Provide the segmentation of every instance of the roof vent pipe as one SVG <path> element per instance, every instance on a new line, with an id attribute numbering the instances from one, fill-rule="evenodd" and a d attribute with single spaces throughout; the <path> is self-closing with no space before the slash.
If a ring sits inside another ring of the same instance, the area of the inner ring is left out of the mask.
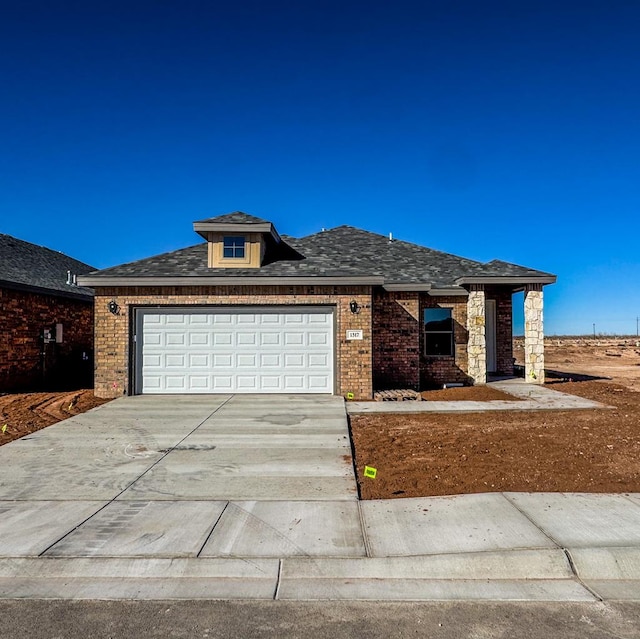
<path id="1" fill-rule="evenodd" d="M 71 285 L 73 284 L 71 271 L 69 270 L 67 270 L 67 278 L 66 283 L 67 285 Z"/>
<path id="2" fill-rule="evenodd" d="M 389 243 L 392 243 L 393 239 L 393 236 L 391 231 L 389 234 Z"/>

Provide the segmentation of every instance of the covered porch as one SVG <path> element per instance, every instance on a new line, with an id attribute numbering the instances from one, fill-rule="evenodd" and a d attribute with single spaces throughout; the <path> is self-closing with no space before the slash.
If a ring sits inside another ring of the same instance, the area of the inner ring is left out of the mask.
<path id="1" fill-rule="evenodd" d="M 468 289 L 467 308 L 467 356 L 468 360 L 467 373 L 474 384 L 485 384 L 491 375 L 513 376 L 514 372 L 513 359 L 513 294 L 523 291 L 524 308 L 524 348 L 525 382 L 543 385 L 545 380 L 544 361 L 544 322 L 543 318 L 544 302 L 543 286 L 551 281 L 528 281 L 498 284 L 469 283 L 464 287 Z"/>

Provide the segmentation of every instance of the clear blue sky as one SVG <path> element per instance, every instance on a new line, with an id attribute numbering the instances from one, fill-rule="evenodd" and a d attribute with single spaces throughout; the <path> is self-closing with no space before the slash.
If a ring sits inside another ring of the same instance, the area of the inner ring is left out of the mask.
<path id="1" fill-rule="evenodd" d="M 636 0 L 384 1 L 194 1 L 1 1 L 0 29 L 0 231 L 56 249 L 101 268 L 197 243 L 192 221 L 239 209 L 274 221 L 280 232 L 298 236 L 345 223 L 483 261 L 497 258 L 557 273 L 558 284 L 546 288 L 546 331 L 553 334 L 601 332 L 634 333 L 640 309 L 640 3 Z"/>

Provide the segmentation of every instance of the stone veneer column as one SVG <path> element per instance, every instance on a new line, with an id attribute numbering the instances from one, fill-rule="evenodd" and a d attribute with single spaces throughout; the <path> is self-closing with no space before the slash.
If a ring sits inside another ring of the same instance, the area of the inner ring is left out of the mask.
<path id="1" fill-rule="evenodd" d="M 524 308 L 525 338 L 524 352 L 525 364 L 525 379 L 527 382 L 544 384 L 544 343 L 543 320 L 543 292 L 541 284 L 530 284 L 525 287 Z"/>
<path id="2" fill-rule="evenodd" d="M 485 293 L 483 285 L 471 285 L 467 303 L 467 318 L 468 340 L 467 346 L 468 358 L 468 375 L 473 379 L 475 384 L 486 384 L 486 348 L 485 325 Z"/>

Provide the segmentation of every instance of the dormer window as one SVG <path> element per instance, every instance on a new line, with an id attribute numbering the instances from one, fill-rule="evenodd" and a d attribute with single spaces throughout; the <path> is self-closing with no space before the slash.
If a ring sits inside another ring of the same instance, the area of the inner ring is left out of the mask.
<path id="1" fill-rule="evenodd" d="M 268 250 L 271 258 L 283 250 L 281 246 L 282 242 L 272 223 L 240 212 L 235 212 L 229 214 L 194 222 L 194 230 L 202 236 L 208 242 L 208 251 L 207 264 L 209 268 L 232 269 L 261 269 Z"/>
<path id="2" fill-rule="evenodd" d="M 223 258 L 228 259 L 245 259 L 245 236 L 223 236 Z"/>

